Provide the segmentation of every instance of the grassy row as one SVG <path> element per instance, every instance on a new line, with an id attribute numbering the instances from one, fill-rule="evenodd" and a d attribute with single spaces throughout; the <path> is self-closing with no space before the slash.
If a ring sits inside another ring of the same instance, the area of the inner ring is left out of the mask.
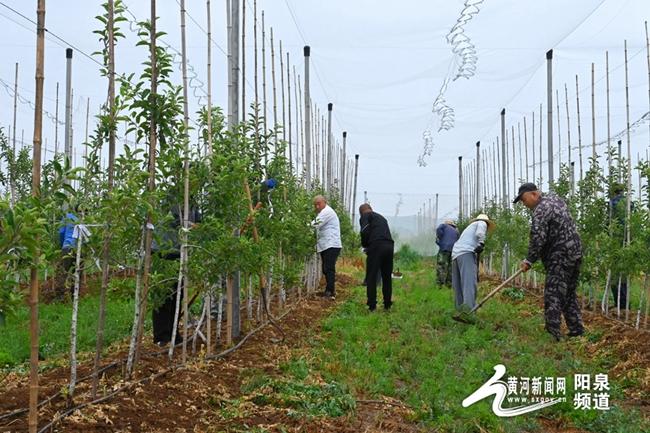
<path id="1" fill-rule="evenodd" d="M 71 303 L 67 302 L 56 302 L 48 304 L 40 304 L 39 311 L 40 332 L 39 337 L 40 342 L 39 351 L 42 358 L 49 360 L 69 351 L 70 343 Z M 21 306 L 15 314 L 7 318 L 6 324 L 0 330 L 0 367 L 12 367 L 23 363 L 29 359 L 29 307 Z M 111 300 L 107 305 L 105 333 L 105 340 L 107 344 L 120 340 L 130 334 L 135 302 L 131 299 L 116 298 Z M 99 301 L 99 296 L 94 294 L 80 298 L 79 307 L 77 339 L 77 347 L 80 352 L 93 351 L 95 347 Z M 148 317 L 145 326 L 150 328 L 150 318 Z"/>
<path id="2" fill-rule="evenodd" d="M 389 313 L 367 313 L 365 306 L 365 290 L 361 287 L 354 288 L 352 297 L 324 322 L 325 333 L 318 345 L 314 359 L 327 380 L 345 383 L 355 394 L 373 397 L 384 395 L 398 398 L 416 409 L 417 420 L 427 426 L 451 432 L 480 432 L 480 428 L 492 432 L 540 431 L 538 416 L 548 417 L 592 432 L 650 432 L 650 422 L 633 410 L 623 409 L 622 385 L 610 378 L 611 394 L 609 411 L 588 411 L 574 410 L 572 401 L 555 405 L 536 413 L 507 419 L 496 417 L 491 411 L 492 397 L 467 408 L 462 407 L 461 402 L 493 375 L 495 364 L 504 364 L 507 369 L 505 379 L 511 375 L 519 377 L 567 377 L 567 400 L 571 400 L 574 373 L 605 373 L 615 360 L 589 358 L 584 350 L 590 339 L 598 339 L 598 334 L 593 332 L 587 337 L 555 344 L 543 330 L 543 314 L 541 309 L 528 303 L 515 304 L 498 301 L 488 302 L 480 312 L 478 324 L 472 326 L 458 323 L 450 319 L 454 311 L 451 290 L 434 287 L 433 262 L 425 262 L 403 268 L 406 277 L 394 287 L 395 308 Z"/>

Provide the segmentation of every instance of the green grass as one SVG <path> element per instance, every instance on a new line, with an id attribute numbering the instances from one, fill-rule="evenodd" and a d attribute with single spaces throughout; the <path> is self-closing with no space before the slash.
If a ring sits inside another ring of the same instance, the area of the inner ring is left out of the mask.
<path id="1" fill-rule="evenodd" d="M 72 308 L 70 303 L 57 302 L 49 304 L 39 304 L 39 319 L 40 325 L 39 344 L 41 356 L 49 360 L 63 354 L 67 354 L 70 346 L 70 329 Z M 14 367 L 29 360 L 29 307 L 21 306 L 15 314 L 7 318 L 4 326 L 0 328 L 0 367 Z M 133 301 L 120 298 L 109 299 L 106 315 L 105 346 L 130 334 L 134 307 Z M 96 342 L 97 320 L 99 300 L 98 295 L 89 295 L 80 299 L 78 320 L 77 345 L 79 352 L 94 351 Z M 147 317 L 147 329 L 151 318 Z"/>
<path id="2" fill-rule="evenodd" d="M 274 374 L 270 375 L 263 370 L 256 368 L 245 369 L 240 373 L 242 378 L 241 395 L 233 399 L 224 398 L 223 395 L 211 395 L 208 399 L 208 403 L 216 412 L 219 419 L 229 421 L 238 421 L 245 425 L 243 419 L 255 416 L 261 412 L 266 412 L 269 408 L 280 409 L 290 417 L 307 420 L 343 417 L 354 411 L 356 406 L 356 400 L 347 387 L 335 382 L 324 382 L 318 377 L 314 376 L 305 358 L 298 358 L 290 362 L 280 365 L 280 375 Z M 275 426 L 279 428 L 284 428 L 280 425 Z M 244 431 L 258 431 L 248 429 Z"/>
<path id="3" fill-rule="evenodd" d="M 264 375 L 250 377 L 244 384 L 242 390 L 257 407 L 270 406 L 289 409 L 288 415 L 301 418 L 326 417 L 330 418 L 343 416 L 355 409 L 356 403 L 354 398 L 348 391 L 346 387 L 335 382 L 319 383 L 293 377 L 272 378 Z"/>
<path id="4" fill-rule="evenodd" d="M 585 350 L 586 338 L 556 343 L 543 331 L 543 311 L 528 303 L 511 304 L 498 299 L 489 302 L 479 311 L 477 325 L 460 324 L 451 319 L 454 310 L 451 290 L 434 287 L 433 263 L 421 262 L 414 266 L 403 266 L 405 278 L 395 283 L 394 292 L 395 306 L 391 312 L 367 313 L 365 306 L 365 288 L 355 287 L 351 298 L 340 306 L 324 323 L 324 333 L 314 356 L 326 379 L 347 384 L 355 394 L 373 397 L 383 395 L 399 398 L 416 410 L 417 420 L 426 426 L 449 432 L 480 432 L 479 427 L 490 432 L 542 431 L 536 418 L 540 415 L 560 420 L 564 423 L 595 432 L 650 432 L 650 424 L 636 412 L 619 408 L 623 399 L 622 386 L 611 378 L 610 412 L 574 410 L 572 401 L 573 373 L 607 373 L 608 359 L 594 359 L 587 356 Z M 507 419 L 496 417 L 491 411 L 492 397 L 465 408 L 460 403 L 493 375 L 495 364 L 504 364 L 507 370 L 504 380 L 511 375 L 521 377 L 567 377 L 567 401 L 531 414 Z"/>

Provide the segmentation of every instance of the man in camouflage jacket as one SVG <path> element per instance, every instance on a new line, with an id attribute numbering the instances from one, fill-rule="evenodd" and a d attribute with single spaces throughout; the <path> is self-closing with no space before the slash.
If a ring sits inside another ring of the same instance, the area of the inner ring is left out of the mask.
<path id="1" fill-rule="evenodd" d="M 542 194 L 533 183 L 525 183 L 520 187 L 514 203 L 521 201 L 525 206 L 533 211 L 528 253 L 527 257 L 521 263 L 521 268 L 525 273 L 540 258 L 546 271 L 546 277 L 544 295 L 545 329 L 558 341 L 561 337 L 560 327 L 562 314 L 566 321 L 570 337 L 578 336 L 584 333 L 576 292 L 582 256 L 581 241 L 574 222 L 564 201 L 555 195 Z"/>

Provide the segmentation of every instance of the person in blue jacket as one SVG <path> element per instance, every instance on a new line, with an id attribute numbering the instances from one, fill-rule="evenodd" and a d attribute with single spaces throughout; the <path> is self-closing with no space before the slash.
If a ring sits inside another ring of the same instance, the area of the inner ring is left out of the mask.
<path id="1" fill-rule="evenodd" d="M 72 297 L 73 292 L 72 279 L 75 265 L 75 258 L 76 238 L 73 237 L 74 232 L 74 228 L 78 221 L 76 214 L 72 211 L 68 211 L 61 221 L 61 226 L 59 229 L 59 245 L 61 249 L 61 258 L 58 282 L 56 290 L 57 297 L 63 298 L 66 291 L 70 291 Z"/>
<path id="2" fill-rule="evenodd" d="M 438 226 L 436 230 L 436 243 L 439 248 L 437 256 L 437 282 L 440 287 L 444 286 L 451 287 L 451 258 L 453 247 L 460 235 L 458 230 L 453 220 L 449 219 Z"/>

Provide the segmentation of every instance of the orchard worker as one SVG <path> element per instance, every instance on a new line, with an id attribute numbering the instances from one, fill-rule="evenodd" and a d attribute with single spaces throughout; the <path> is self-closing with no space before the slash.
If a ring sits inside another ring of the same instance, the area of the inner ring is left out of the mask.
<path id="1" fill-rule="evenodd" d="M 342 248 L 340 229 L 340 223 L 336 212 L 328 205 L 325 197 L 321 195 L 317 195 L 313 201 L 314 207 L 317 214 L 316 218 L 312 221 L 311 225 L 317 229 L 317 252 L 321 255 L 322 265 L 322 271 L 326 280 L 326 287 L 323 296 L 330 299 L 335 299 L 335 286 L 336 262 Z"/>
<path id="2" fill-rule="evenodd" d="M 453 220 L 448 219 L 443 222 L 445 223 L 439 225 L 436 230 L 436 243 L 439 249 L 437 256 L 437 281 L 439 286 L 451 286 L 451 257 L 453 246 L 459 238 L 459 232 Z"/>
<path id="3" fill-rule="evenodd" d="M 75 208 L 74 210 L 69 210 L 61 222 L 61 226 L 59 229 L 59 243 L 61 250 L 61 260 L 58 273 L 57 284 L 57 297 L 64 299 L 66 290 L 70 292 L 72 297 L 74 292 L 74 288 L 72 284 L 72 278 L 74 273 L 75 263 L 75 259 L 76 239 L 74 235 L 74 228 L 78 221 L 76 213 L 79 209 Z"/>
<path id="4" fill-rule="evenodd" d="M 546 271 L 546 277 L 544 293 L 545 328 L 558 342 L 561 338 L 560 323 L 563 314 L 571 337 L 579 336 L 584 333 L 580 309 L 577 299 L 576 291 L 579 275 L 582 256 L 581 241 L 574 222 L 564 201 L 555 195 L 541 193 L 534 183 L 525 183 L 518 189 L 518 194 L 513 203 L 521 202 L 532 211 L 532 218 L 528 254 L 519 266 L 525 273 L 540 258 Z"/>
<path id="5" fill-rule="evenodd" d="M 392 279 L 394 248 L 394 244 L 387 221 L 382 215 L 373 211 L 369 204 L 365 203 L 359 206 L 361 243 L 367 254 L 366 265 L 366 278 L 367 304 L 370 311 L 375 311 L 377 302 L 377 284 L 378 276 L 381 275 L 384 310 L 390 310 L 392 303 Z"/>
<path id="6" fill-rule="evenodd" d="M 625 186 L 621 184 L 615 184 L 612 189 L 612 197 L 609 202 L 610 236 L 618 242 L 618 245 L 622 247 L 625 241 L 626 198 L 624 194 Z M 612 293 L 615 306 L 619 311 L 627 308 L 627 280 L 628 276 L 619 272 L 612 280 L 610 284 L 610 288 Z"/>
<path id="7" fill-rule="evenodd" d="M 170 205 L 166 202 L 165 207 L 169 208 L 169 214 L 167 219 L 159 225 L 155 232 L 155 238 L 152 244 L 152 250 L 158 258 L 168 263 L 175 262 L 179 263 L 171 266 L 174 270 L 180 266 L 181 250 L 180 232 L 183 226 L 183 210 L 180 204 Z M 176 308 L 176 301 L 178 290 L 178 278 L 173 278 L 168 284 L 160 288 L 162 292 L 158 303 L 152 310 L 152 317 L 153 339 L 154 343 L 162 347 L 171 342 L 174 329 L 174 323 Z M 189 210 L 189 229 L 195 228 L 201 222 L 202 216 L 198 210 L 192 207 Z M 185 294 L 186 290 L 185 286 L 186 278 L 184 278 L 180 285 L 181 299 Z M 175 345 L 183 341 L 180 332 L 176 332 Z M 170 203 L 176 200 L 169 198 Z"/>
<path id="8" fill-rule="evenodd" d="M 451 274 L 452 284 L 455 294 L 455 306 L 461 313 L 467 313 L 475 307 L 476 303 L 478 276 L 478 257 L 483 250 L 488 232 L 493 230 L 495 226 L 494 222 L 490 220 L 488 216 L 484 214 L 479 214 L 463 231 L 458 240 L 454 245 L 452 251 L 452 267 Z"/>

